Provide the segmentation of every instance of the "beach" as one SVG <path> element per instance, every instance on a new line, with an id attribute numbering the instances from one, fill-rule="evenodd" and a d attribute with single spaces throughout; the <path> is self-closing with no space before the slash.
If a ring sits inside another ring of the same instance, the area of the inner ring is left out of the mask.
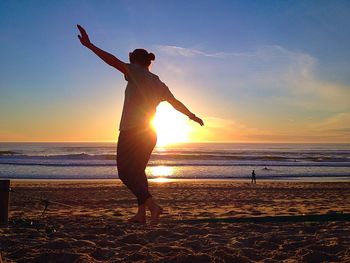
<path id="1" fill-rule="evenodd" d="M 10 198 L 10 222 L 8 226 L 0 228 L 0 251 L 5 262 L 323 262 L 350 262 L 350 221 L 298 222 L 255 222 L 249 219 L 260 217 L 295 216 L 321 214 L 350 213 L 350 182 L 341 182 L 264 181 L 252 186 L 249 181 L 219 180 L 178 180 L 163 182 L 150 182 L 151 192 L 165 210 L 160 222 L 157 226 L 126 223 L 128 218 L 136 211 L 134 196 L 117 180 L 63 180 L 51 181 L 20 180 L 11 182 L 12 192 Z M 248 218 L 247 222 L 235 222 L 234 218 Z M 232 219 L 232 221 L 217 221 L 221 218 Z M 45 204 L 46 199 L 47 208 L 43 215 Z"/>

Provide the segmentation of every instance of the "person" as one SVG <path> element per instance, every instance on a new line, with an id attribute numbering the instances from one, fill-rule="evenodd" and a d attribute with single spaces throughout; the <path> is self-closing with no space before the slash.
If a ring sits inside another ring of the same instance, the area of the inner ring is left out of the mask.
<path id="1" fill-rule="evenodd" d="M 82 45 L 88 48 L 109 65 L 115 68 L 123 74 L 127 83 L 121 119 L 119 129 L 119 134 L 117 146 L 117 166 L 119 178 L 136 197 L 138 205 L 137 213 L 133 217 L 129 219 L 129 222 L 146 223 L 146 208 L 151 212 L 151 223 L 156 225 L 163 210 L 149 192 L 148 181 L 145 172 L 146 167 L 157 140 L 156 134 L 150 123 L 155 114 L 157 105 L 162 101 L 167 101 L 178 111 L 186 115 L 192 120 L 203 126 L 203 121 L 189 110 L 183 103 L 176 99 L 167 86 L 160 80 L 158 76 L 150 72 L 150 68 L 151 62 L 155 60 L 155 55 L 143 49 L 136 49 L 128 55 L 130 63 L 125 63 L 113 55 L 103 50 L 92 44 L 84 28 L 77 24 L 77 26 L 80 32 L 79 39 Z"/>
<path id="2" fill-rule="evenodd" d="M 252 183 L 256 184 L 256 177 L 255 170 L 253 170 L 252 173 L 251 183 L 254 184 Z"/>

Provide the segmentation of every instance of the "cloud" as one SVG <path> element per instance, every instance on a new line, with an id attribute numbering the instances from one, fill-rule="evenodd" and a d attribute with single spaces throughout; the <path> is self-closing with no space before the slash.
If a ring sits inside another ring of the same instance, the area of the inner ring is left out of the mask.
<path id="1" fill-rule="evenodd" d="M 276 45 L 269 45 L 263 46 L 258 49 L 253 51 L 241 52 L 215 52 L 211 53 L 196 49 L 170 45 L 155 45 L 156 49 L 161 52 L 172 56 L 195 57 L 199 57 L 224 58 L 241 57 L 258 59 L 265 60 L 270 60 L 276 58 L 294 59 L 296 58 L 313 63 L 314 59 L 310 55 L 303 53 L 299 53 L 290 51 L 280 46 Z"/>
<path id="2" fill-rule="evenodd" d="M 281 105 L 288 105 L 292 107 L 301 107 L 307 110 L 317 110 L 326 109 L 336 111 L 349 110 L 350 106 L 350 87 L 342 84 L 324 81 L 316 74 L 319 64 L 316 58 L 307 53 L 291 51 L 277 45 L 265 46 L 259 48 L 253 51 L 245 52 L 233 52 L 231 53 L 219 52 L 208 53 L 200 50 L 175 46 L 163 46 L 157 45 L 158 51 L 164 56 L 171 56 L 172 58 L 165 59 L 166 63 L 161 66 L 165 75 L 171 75 L 178 73 L 177 77 L 181 77 L 193 82 L 198 85 L 206 84 L 213 86 L 222 86 L 227 88 L 225 89 L 232 92 L 228 95 L 237 96 L 243 95 L 248 92 L 252 99 L 265 97 Z M 179 58 L 189 58 L 190 60 L 185 62 Z M 198 59 L 200 59 L 207 59 L 204 61 Z"/>
<path id="3" fill-rule="evenodd" d="M 321 66 L 316 58 L 307 53 L 298 51 L 292 51 L 277 45 L 270 46 L 263 46 L 255 50 L 240 52 L 207 52 L 196 49 L 173 46 L 157 46 L 161 63 L 160 71 L 162 78 L 170 79 L 172 83 L 171 87 L 192 87 L 184 90 L 185 94 L 191 93 L 196 94 L 196 99 L 209 106 L 207 112 L 210 117 L 210 125 L 205 128 L 209 131 L 203 136 L 214 139 L 214 135 L 223 140 L 278 140 L 313 141 L 312 137 L 317 141 L 327 140 L 329 141 L 350 140 L 350 135 L 346 132 L 350 127 L 345 123 L 350 123 L 350 86 L 326 80 L 317 74 L 318 70 Z M 224 114 L 225 118 L 218 115 L 219 111 Z M 231 114 L 232 120 L 228 119 Z M 199 86 L 201 92 L 197 91 Z"/>
<path id="4" fill-rule="evenodd" d="M 247 141 L 251 140 L 250 135 L 253 134 L 260 134 L 266 132 L 246 125 L 237 121 L 230 119 L 226 119 L 218 117 L 208 116 L 204 117 L 205 127 L 199 127 L 196 125 L 192 126 L 190 137 L 192 140 L 203 141 Z"/>
<path id="5" fill-rule="evenodd" d="M 208 53 L 201 51 L 197 49 L 187 48 L 177 46 L 165 45 L 157 45 L 156 47 L 159 51 L 167 54 L 173 56 L 181 56 L 189 58 L 202 56 L 204 57 L 219 58 L 223 58 L 239 56 L 255 56 L 249 52 L 245 53 L 230 53 L 224 52 Z"/>
<path id="6" fill-rule="evenodd" d="M 258 127 L 252 127 L 246 124 L 239 123 L 233 120 L 216 117 L 209 117 L 205 118 L 206 127 L 193 129 L 190 137 L 195 140 L 210 141 L 234 141 L 243 142 L 247 141 L 254 142 L 306 142 L 348 142 L 350 134 L 350 113 L 340 113 L 318 122 L 305 124 L 302 130 L 297 128 L 290 130 L 269 128 L 271 129 L 262 129 Z"/>
<path id="7" fill-rule="evenodd" d="M 345 133 L 349 133 L 350 129 L 350 112 L 341 112 L 333 114 L 329 117 L 322 120 L 318 122 L 312 123 L 304 128 L 307 130 L 312 131 L 316 130 L 320 133 L 333 133 L 336 135 L 341 135 Z"/>

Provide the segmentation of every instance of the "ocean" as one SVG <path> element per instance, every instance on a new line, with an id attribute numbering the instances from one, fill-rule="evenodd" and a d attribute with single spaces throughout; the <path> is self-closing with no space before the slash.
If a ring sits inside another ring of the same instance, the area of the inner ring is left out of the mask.
<path id="1" fill-rule="evenodd" d="M 146 171 L 149 178 L 189 179 L 193 180 L 200 179 L 222 179 L 249 180 L 253 169 L 255 171 L 257 180 L 296 180 L 319 181 L 350 181 L 350 144 L 300 144 L 234 143 L 188 143 L 186 144 L 178 144 L 166 147 L 156 147 L 152 155 Z M 0 178 L 5 179 L 118 179 L 116 164 L 116 143 L 0 143 Z"/>

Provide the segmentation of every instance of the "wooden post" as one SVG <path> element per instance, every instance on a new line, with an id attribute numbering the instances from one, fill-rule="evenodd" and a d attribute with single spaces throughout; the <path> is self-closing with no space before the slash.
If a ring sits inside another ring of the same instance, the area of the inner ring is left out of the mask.
<path id="1" fill-rule="evenodd" d="M 9 194 L 10 184 L 10 180 L 0 180 L 0 225 L 6 225 L 8 222 L 8 215 L 9 209 L 8 211 L 9 205 Z"/>

